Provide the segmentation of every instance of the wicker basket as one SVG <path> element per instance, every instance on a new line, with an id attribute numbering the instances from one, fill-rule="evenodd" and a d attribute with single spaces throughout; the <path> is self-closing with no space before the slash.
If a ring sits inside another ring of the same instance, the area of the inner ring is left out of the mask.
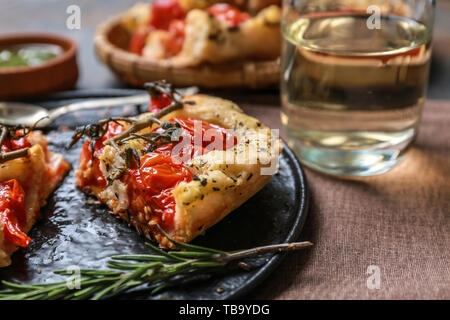
<path id="1" fill-rule="evenodd" d="M 131 36 L 120 24 L 120 17 L 115 17 L 100 25 L 96 31 L 94 42 L 97 55 L 108 67 L 125 81 L 136 86 L 141 86 L 145 82 L 165 79 L 176 86 L 198 86 L 206 88 L 218 88 L 237 87 L 258 88 L 277 87 L 279 82 L 279 59 L 272 61 L 248 61 L 214 65 L 206 64 L 196 67 L 176 68 L 159 63 L 152 62 L 145 58 L 132 53 L 126 50 Z"/>

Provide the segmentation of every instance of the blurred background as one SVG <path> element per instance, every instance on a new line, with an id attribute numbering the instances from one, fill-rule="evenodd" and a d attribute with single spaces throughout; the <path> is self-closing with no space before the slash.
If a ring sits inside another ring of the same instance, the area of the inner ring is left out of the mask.
<path id="1" fill-rule="evenodd" d="M 76 88 L 82 89 L 105 88 L 122 88 L 128 86 L 120 81 L 103 65 L 99 62 L 95 54 L 92 41 L 96 26 L 110 17 L 119 14 L 133 5 L 138 0 L 13 0 L 0 0 L 0 35 L 28 31 L 44 31 L 57 33 L 71 37 L 79 44 L 78 61 L 80 69 L 80 77 Z M 450 0 L 437 0 L 436 19 L 434 34 L 433 52 L 428 93 L 428 99 L 450 99 Z M 67 7 L 74 4 L 79 6 L 81 10 L 81 30 L 69 30 L 66 26 L 66 21 L 69 15 L 66 11 Z"/>

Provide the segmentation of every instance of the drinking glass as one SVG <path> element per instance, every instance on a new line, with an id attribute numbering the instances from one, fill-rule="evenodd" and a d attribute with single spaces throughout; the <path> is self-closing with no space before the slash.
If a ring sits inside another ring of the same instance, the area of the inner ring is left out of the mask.
<path id="1" fill-rule="evenodd" d="M 305 165 L 328 174 L 347 176 L 366 176 L 386 172 L 400 161 L 417 134 L 428 81 L 435 2 L 429 0 L 284 0 L 282 30 L 283 40 L 281 64 L 281 99 L 282 105 L 281 118 L 287 134 L 288 142 Z"/>

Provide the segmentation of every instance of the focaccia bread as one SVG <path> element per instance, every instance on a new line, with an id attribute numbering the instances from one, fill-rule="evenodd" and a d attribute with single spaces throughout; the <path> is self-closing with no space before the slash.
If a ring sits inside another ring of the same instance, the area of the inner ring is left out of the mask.
<path id="1" fill-rule="evenodd" d="M 272 5 L 281 6 L 281 0 L 230 0 L 226 1 L 216 0 L 177 0 L 178 3 L 181 9 L 185 12 L 195 9 L 206 9 L 218 3 L 226 3 L 234 6 L 245 12 L 248 12 L 252 14 L 256 14 L 263 9 Z M 152 19 L 153 11 L 149 2 L 138 2 L 125 12 L 122 18 L 122 24 L 131 34 L 139 27 L 149 25 L 150 20 Z"/>
<path id="2" fill-rule="evenodd" d="M 120 134 L 130 127 L 129 123 L 121 121 L 110 123 L 106 136 L 94 142 L 86 141 L 80 159 L 80 166 L 76 173 L 77 178 L 76 182 L 81 189 L 95 196 L 109 207 L 113 213 L 127 222 L 148 238 L 159 242 L 162 247 L 173 247 L 156 225 L 162 227 L 174 240 L 185 243 L 190 241 L 223 218 L 250 198 L 270 181 L 272 172 L 265 173 L 264 170 L 277 163 L 281 145 L 279 139 L 258 120 L 245 114 L 238 106 L 230 101 L 204 95 L 192 95 L 183 98 L 183 107 L 164 116 L 161 120 L 172 128 L 181 128 L 183 140 L 161 145 L 149 152 L 144 152 L 149 145 L 142 137 L 161 131 L 163 127 L 155 125 L 135 133 L 134 139 L 126 139 L 114 146 L 106 143 L 105 140 Z M 177 148 L 185 142 L 184 133 L 190 130 L 202 130 L 203 137 L 200 146 L 191 144 L 192 140 L 184 145 L 181 153 Z M 129 149 L 138 153 L 140 164 L 134 159 L 133 165 L 126 167 L 127 158 L 122 151 Z M 215 144 L 216 148 L 212 148 L 205 141 Z M 208 132 L 214 134 L 215 138 L 207 137 Z M 144 114 L 140 119 L 145 119 L 149 114 Z"/>
<path id="3" fill-rule="evenodd" d="M 28 155 L 0 163 L 0 267 L 8 266 L 11 262 L 10 256 L 21 246 L 27 246 L 30 240 L 26 235 L 31 229 L 40 215 L 40 208 L 46 203 L 46 199 L 57 186 L 71 167 L 61 155 L 48 150 L 46 137 L 40 131 L 33 131 L 25 137 L 13 142 L 3 140 L 2 152 L 19 150 L 25 148 L 29 148 Z"/>
<path id="4" fill-rule="evenodd" d="M 220 0 L 179 0 L 180 6 L 187 11 L 194 9 L 204 9 L 213 5 L 217 3 L 227 3 L 235 6 L 246 12 L 255 13 L 271 5 L 276 5 L 280 6 L 282 1 L 278 0 Z"/>
<path id="5" fill-rule="evenodd" d="M 229 28 L 225 22 L 215 18 L 210 15 L 206 11 L 197 9 L 189 12 L 186 18 L 185 40 L 181 52 L 177 55 L 170 58 L 170 62 L 175 66 L 191 66 L 198 65 L 205 62 L 212 63 L 223 63 L 238 59 L 250 59 L 271 60 L 275 59 L 279 56 L 281 43 L 279 26 L 280 20 L 280 9 L 276 6 L 271 6 L 260 11 L 257 15 L 242 23 L 238 29 Z M 151 46 L 144 48 L 143 54 L 151 57 Z"/>
<path id="6" fill-rule="evenodd" d="M 263 6 L 257 10 L 254 14 L 250 14 L 226 3 L 216 3 L 216 1 L 192 1 L 160 0 L 151 4 L 138 3 L 122 17 L 121 24 L 131 35 L 129 50 L 148 59 L 161 67 L 172 67 L 176 68 L 193 67 L 205 64 L 223 64 L 230 62 L 252 60 L 276 60 L 280 54 L 281 35 L 280 30 L 281 10 L 278 5 L 268 5 L 272 2 L 265 1 Z"/>

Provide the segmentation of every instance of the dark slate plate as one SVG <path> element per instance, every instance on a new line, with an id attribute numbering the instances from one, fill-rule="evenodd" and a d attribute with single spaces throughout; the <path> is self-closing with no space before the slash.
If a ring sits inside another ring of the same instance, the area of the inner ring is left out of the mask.
<path id="1" fill-rule="evenodd" d="M 62 279 L 52 274 L 52 270 L 63 269 L 73 265 L 83 268 L 103 268 L 108 257 L 115 254 L 148 253 L 149 249 L 143 243 L 147 240 L 140 236 L 124 222 L 109 214 L 106 207 L 95 203 L 74 186 L 74 171 L 72 170 L 49 199 L 47 205 L 41 210 L 42 216 L 30 233 L 32 240 L 29 246 L 16 252 L 11 266 L 0 270 L 0 278 L 27 284 Z M 285 144 L 280 159 L 280 170 L 265 188 L 215 226 L 206 231 L 204 235 L 197 238 L 193 243 L 224 250 L 235 250 L 264 245 L 295 241 L 300 234 L 307 212 L 308 197 L 304 172 L 292 151 Z M 250 267 L 251 271 L 242 271 L 233 265 L 223 273 L 202 277 L 189 284 L 169 289 L 156 296 L 150 296 L 144 288 L 129 294 L 123 298 L 144 299 L 235 299 L 246 294 L 271 273 L 281 261 L 285 254 L 267 254 L 262 256 L 245 260 Z M 64 150 L 73 130 L 54 130 L 62 125 L 72 127 L 115 115 L 133 114 L 137 111 L 135 107 L 110 110 L 92 111 L 69 115 L 60 118 L 48 135 L 51 149 L 62 153 L 75 169 L 78 165 L 81 142 L 70 150 Z M 39 104 L 51 108 L 72 101 L 95 97 L 108 97 L 140 93 L 135 90 L 118 90 L 96 91 L 89 90 L 69 92 L 52 96 Z M 225 290 L 221 293 L 216 292 L 219 287 Z"/>

